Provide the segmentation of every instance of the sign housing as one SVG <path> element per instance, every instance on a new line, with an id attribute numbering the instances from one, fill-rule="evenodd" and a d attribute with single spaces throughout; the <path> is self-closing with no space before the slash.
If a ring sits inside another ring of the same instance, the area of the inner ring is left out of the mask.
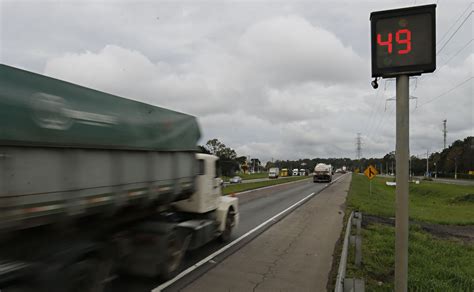
<path id="1" fill-rule="evenodd" d="M 387 78 L 399 75 L 416 75 L 433 72 L 436 68 L 436 47 L 435 4 L 383 11 L 372 12 L 370 16 L 371 26 L 372 77 L 382 77 Z"/>

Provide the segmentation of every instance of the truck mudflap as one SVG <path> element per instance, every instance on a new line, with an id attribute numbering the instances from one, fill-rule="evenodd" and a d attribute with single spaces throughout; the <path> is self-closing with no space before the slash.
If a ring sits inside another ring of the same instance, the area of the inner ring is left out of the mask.
<path id="1" fill-rule="evenodd" d="M 185 237 L 190 240 L 188 247 L 189 250 L 194 250 L 215 239 L 218 227 L 218 223 L 214 220 L 208 219 L 202 220 L 191 220 L 185 221 L 179 224 L 178 228 L 186 230 L 185 233 L 189 235 Z"/>
<path id="2" fill-rule="evenodd" d="M 168 279 L 179 271 L 180 265 L 190 241 L 190 234 L 184 232 L 184 228 L 180 228 L 177 223 L 158 220 L 149 220 L 141 223 L 134 227 L 130 252 L 125 256 L 120 265 L 121 272 L 128 274 L 146 277 L 155 277 L 159 276 L 164 279 Z"/>

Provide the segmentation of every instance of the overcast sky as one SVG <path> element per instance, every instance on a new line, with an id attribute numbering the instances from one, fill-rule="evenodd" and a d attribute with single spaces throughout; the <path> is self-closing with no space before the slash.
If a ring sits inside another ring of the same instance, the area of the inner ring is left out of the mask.
<path id="1" fill-rule="evenodd" d="M 200 1 L 12 1 L 0 0 L 0 62 L 107 92 L 195 115 L 199 120 L 203 136 L 201 143 L 216 137 L 242 155 L 257 157 L 262 160 L 325 157 L 356 157 L 355 139 L 358 132 L 362 135 L 362 153 L 364 157 L 380 157 L 395 149 L 395 101 L 385 101 L 395 95 L 395 80 L 381 80 L 378 91 L 371 88 L 369 14 L 373 11 L 434 3 L 425 1 Z M 448 144 L 474 134 L 473 77 L 474 58 L 472 2 L 465 0 L 440 0 L 437 9 L 437 31 L 438 49 L 447 44 L 437 57 L 437 72 L 411 80 L 411 95 L 418 98 L 411 101 L 410 132 L 411 153 L 417 155 L 431 151 L 438 151 L 443 147 L 442 120 L 447 118 Z"/>

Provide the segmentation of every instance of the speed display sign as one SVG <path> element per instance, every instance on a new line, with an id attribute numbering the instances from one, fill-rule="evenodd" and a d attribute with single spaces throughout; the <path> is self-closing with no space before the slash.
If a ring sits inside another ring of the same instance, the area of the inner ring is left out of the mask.
<path id="1" fill-rule="evenodd" d="M 402 74 L 411 75 L 415 75 L 432 72 L 436 69 L 436 56 L 435 47 L 436 41 L 435 12 L 436 4 L 391 10 L 372 12 L 370 16 L 371 26 L 372 75 L 372 77 L 394 77 Z"/>

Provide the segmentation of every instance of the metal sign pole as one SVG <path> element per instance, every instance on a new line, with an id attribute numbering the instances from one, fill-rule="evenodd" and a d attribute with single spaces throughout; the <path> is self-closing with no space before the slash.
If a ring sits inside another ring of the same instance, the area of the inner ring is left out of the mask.
<path id="1" fill-rule="evenodd" d="M 396 230 L 395 253 L 395 292 L 407 292 L 408 265 L 408 234 L 409 230 L 408 201 L 408 195 L 409 191 L 408 186 L 409 175 L 408 171 L 409 155 L 409 79 L 408 75 L 401 75 L 396 78 L 396 163 L 397 167 L 396 176 Z"/>

